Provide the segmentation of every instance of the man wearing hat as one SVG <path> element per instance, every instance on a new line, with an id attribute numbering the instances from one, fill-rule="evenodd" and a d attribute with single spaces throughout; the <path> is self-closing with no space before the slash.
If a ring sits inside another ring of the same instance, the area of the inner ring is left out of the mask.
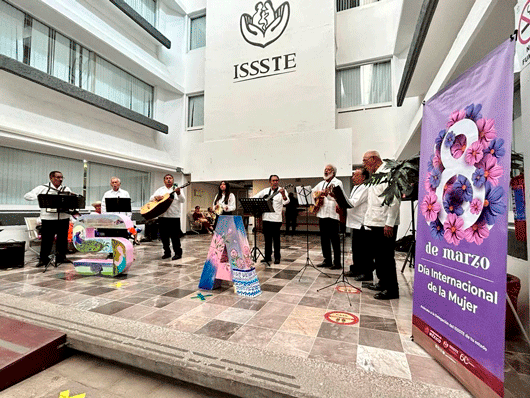
<path id="1" fill-rule="evenodd" d="M 102 203 L 101 201 L 97 201 L 93 203 L 90 205 L 94 207 L 94 211 L 92 213 L 102 214 L 101 213 Z"/>

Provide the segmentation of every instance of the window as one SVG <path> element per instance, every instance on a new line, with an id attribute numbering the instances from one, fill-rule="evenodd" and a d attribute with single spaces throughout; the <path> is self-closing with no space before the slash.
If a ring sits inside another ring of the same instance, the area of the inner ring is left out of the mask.
<path id="1" fill-rule="evenodd" d="M 0 147 L 0 158 L 3 160 L 0 163 L 0 186 L 4 187 L 0 192 L 0 204 L 5 205 L 21 205 L 36 204 L 36 202 L 28 202 L 24 200 L 23 195 L 37 186 L 49 182 L 49 172 L 53 170 L 57 170 L 62 172 L 64 176 L 64 185 L 68 186 L 75 193 L 82 194 L 83 180 L 83 161 L 11 148 L 4 147 Z"/>
<path id="2" fill-rule="evenodd" d="M 198 95 L 196 96 L 189 97 L 188 108 L 188 128 L 191 127 L 204 126 L 204 95 Z"/>
<path id="3" fill-rule="evenodd" d="M 86 203 L 88 204 L 101 200 L 105 192 L 111 189 L 110 184 L 111 177 L 118 177 L 121 182 L 121 187 L 129 193 L 131 198 L 131 205 L 133 209 L 139 208 L 149 201 L 150 194 L 149 190 L 150 184 L 150 173 L 119 167 L 106 165 L 97 163 L 88 162 L 88 181 L 87 198 Z"/>
<path id="4" fill-rule="evenodd" d="M 336 0 L 337 13 L 338 12 L 343 11 L 349 9 L 365 5 L 377 2 L 378 0 Z"/>
<path id="5" fill-rule="evenodd" d="M 148 22 L 154 27 L 156 20 L 156 0 L 124 0 L 126 3 Z"/>
<path id="6" fill-rule="evenodd" d="M 346 108 L 365 105 L 390 102 L 392 93 L 390 61 L 364 65 L 336 71 L 336 104 L 337 108 Z"/>
<path id="7" fill-rule="evenodd" d="M 31 66 L 41 71 L 107 99 L 150 118 L 153 118 L 153 87 L 149 85 L 107 61 L 98 55 L 65 36 L 34 19 L 29 15 L 22 12 L 10 5 L 4 0 L 0 0 L 0 50 L 1 54 Z"/>
<path id="8" fill-rule="evenodd" d="M 206 16 L 202 16 L 195 18 L 191 19 L 190 36 L 190 50 L 206 46 Z"/>

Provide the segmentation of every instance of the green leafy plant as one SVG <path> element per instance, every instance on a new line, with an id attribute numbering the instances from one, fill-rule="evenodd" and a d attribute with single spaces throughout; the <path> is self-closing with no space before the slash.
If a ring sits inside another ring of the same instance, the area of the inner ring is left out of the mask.
<path id="1" fill-rule="evenodd" d="M 391 204 L 394 198 L 401 199 L 410 195 L 417 188 L 419 177 L 419 164 L 420 156 L 417 154 L 411 158 L 399 161 L 388 159 L 383 159 L 386 165 L 386 171 L 372 174 L 365 184 L 370 185 L 375 185 L 383 183 L 388 183 L 387 187 L 380 196 L 384 197 L 383 206 Z"/>

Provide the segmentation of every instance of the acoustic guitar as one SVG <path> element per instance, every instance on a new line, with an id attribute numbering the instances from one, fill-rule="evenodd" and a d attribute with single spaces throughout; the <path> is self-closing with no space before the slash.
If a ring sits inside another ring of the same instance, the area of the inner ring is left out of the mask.
<path id="1" fill-rule="evenodd" d="M 166 193 L 160 201 L 153 200 L 141 207 L 140 212 L 143 217 L 148 220 L 155 218 L 159 216 L 168 210 L 171 205 L 173 201 L 173 197 L 171 196 L 177 189 L 181 189 L 189 186 L 192 182 L 188 182 L 181 186 L 174 185 L 173 191 L 169 193 Z"/>
<path id="2" fill-rule="evenodd" d="M 331 184 L 329 186 L 322 191 L 317 191 L 314 193 L 315 205 L 311 206 L 309 211 L 314 214 L 316 215 L 324 203 L 324 198 L 329 195 L 331 195 L 333 190 L 334 186 L 335 185 Z"/>

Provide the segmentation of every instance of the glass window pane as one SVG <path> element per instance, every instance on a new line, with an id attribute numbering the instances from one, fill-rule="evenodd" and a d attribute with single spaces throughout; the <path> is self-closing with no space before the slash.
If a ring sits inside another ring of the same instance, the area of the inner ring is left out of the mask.
<path id="1" fill-rule="evenodd" d="M 88 172 L 87 203 L 92 203 L 101 200 L 105 192 L 111 189 L 110 184 L 111 177 L 118 177 L 121 181 L 121 188 L 127 191 L 130 195 L 133 208 L 139 208 L 149 201 L 150 193 L 148 191 L 150 184 L 150 173 L 141 171 L 89 162 Z"/>
<path id="2" fill-rule="evenodd" d="M 199 96 L 189 97 L 188 110 L 188 127 L 204 126 L 204 95 Z"/>
<path id="3" fill-rule="evenodd" d="M 54 44 L 53 59 L 53 73 L 52 75 L 64 81 L 69 82 L 70 76 L 70 40 L 64 36 L 56 32 Z"/>
<path id="4" fill-rule="evenodd" d="M 155 26 L 156 4 L 155 0 L 125 0 L 125 4 L 126 3 L 145 19 L 153 26 Z"/>
<path id="5" fill-rule="evenodd" d="M 65 178 L 64 185 L 68 186 L 74 193 L 82 194 L 83 178 L 83 161 L 48 155 L 22 150 L 12 148 L 0 147 L 0 158 L 3 160 L 0 163 L 0 186 L 10 188 L 0 190 L 0 204 L 5 205 L 19 205 L 36 204 L 36 202 L 28 202 L 24 200 L 23 195 L 37 186 L 49 182 L 49 172 L 53 170 L 57 170 L 62 172 Z"/>
<path id="6" fill-rule="evenodd" d="M 195 18 L 191 20 L 190 37 L 190 50 L 197 48 L 204 47 L 206 43 L 206 15 L 201 17 Z"/>
<path id="7" fill-rule="evenodd" d="M 0 1 L 0 54 L 7 56 L 21 62 L 23 61 L 23 38 L 25 14 L 3 1 Z"/>
<path id="8" fill-rule="evenodd" d="M 41 23 L 33 19 L 32 25 L 31 44 L 31 49 L 30 66 L 34 67 L 46 73 L 48 72 L 48 57 L 49 35 L 49 28 Z"/>
<path id="9" fill-rule="evenodd" d="M 372 104 L 376 103 L 391 102 L 391 75 L 390 62 L 384 62 L 382 63 L 377 63 L 372 65 L 371 79 L 369 100 L 368 103 Z"/>
<path id="10" fill-rule="evenodd" d="M 344 108 L 361 105 L 362 103 L 361 88 L 360 67 L 353 67 L 353 68 L 337 71 L 336 76 L 336 104 L 338 108 Z"/>

